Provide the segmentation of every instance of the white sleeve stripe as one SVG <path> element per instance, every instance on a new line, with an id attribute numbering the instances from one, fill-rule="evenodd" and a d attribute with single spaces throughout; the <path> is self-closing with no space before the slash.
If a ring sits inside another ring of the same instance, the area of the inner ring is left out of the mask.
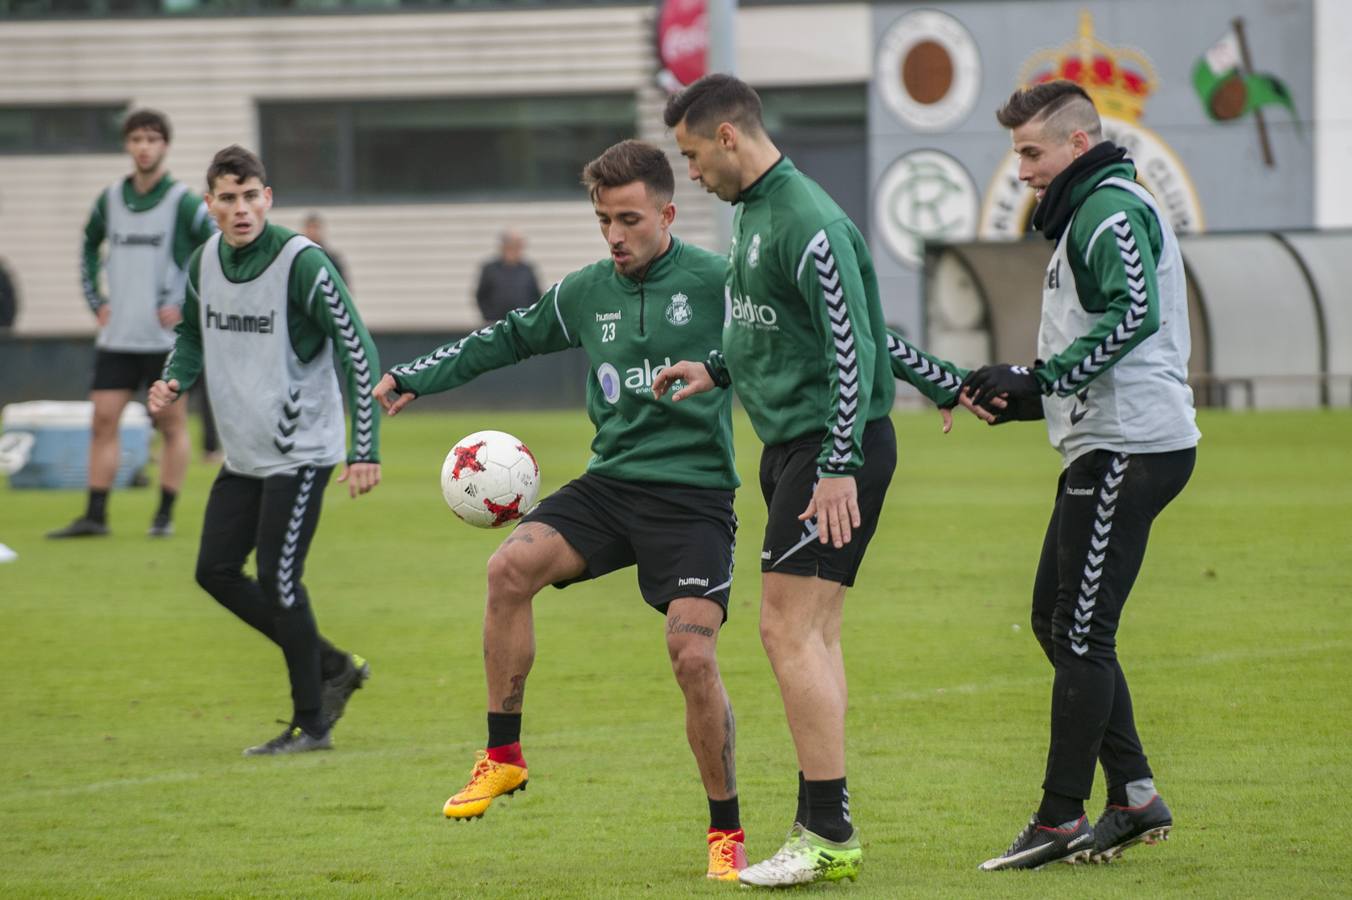
<path id="1" fill-rule="evenodd" d="M 1087 266 L 1094 244 L 1102 233 L 1109 228 L 1118 223 L 1126 220 L 1126 214 L 1123 210 L 1118 212 L 1109 217 L 1099 224 L 1091 236 L 1084 251 L 1084 261 Z"/>
<path id="2" fill-rule="evenodd" d="M 557 318 L 565 336 L 571 344 L 571 338 L 559 308 L 559 295 L 563 281 L 568 276 L 564 276 L 554 287 L 553 292 L 553 302 Z"/>

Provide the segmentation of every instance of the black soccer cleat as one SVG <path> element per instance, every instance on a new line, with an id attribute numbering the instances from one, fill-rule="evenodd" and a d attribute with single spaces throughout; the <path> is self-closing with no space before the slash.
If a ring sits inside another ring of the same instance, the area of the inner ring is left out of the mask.
<path id="1" fill-rule="evenodd" d="M 354 692 L 362 687 L 370 676 L 369 662 L 364 658 L 356 654 L 349 654 L 342 672 L 332 678 L 323 680 L 320 718 L 325 727 L 331 729 L 344 713 L 346 705 Z"/>
<path id="2" fill-rule="evenodd" d="M 167 515 L 157 514 L 153 520 L 147 532 L 148 536 L 153 537 L 168 537 L 174 535 L 174 527 L 171 518 Z"/>
<path id="3" fill-rule="evenodd" d="M 79 537 L 106 536 L 110 533 L 106 523 L 83 517 L 79 517 L 64 527 L 47 533 L 46 537 L 50 539 L 61 539 Z"/>
<path id="4" fill-rule="evenodd" d="M 1060 828 L 1041 825 L 1034 816 L 1002 855 L 982 863 L 979 868 L 984 871 L 1011 869 L 1038 869 L 1055 862 L 1074 863 L 1089 860 L 1094 846 L 1094 833 L 1085 815 L 1080 817 L 1071 828 Z"/>
<path id="5" fill-rule="evenodd" d="M 1094 847 L 1092 858 L 1094 862 L 1107 863 L 1122 855 L 1123 851 L 1140 843 L 1151 845 L 1167 839 L 1173 825 L 1171 811 L 1157 793 L 1150 801 L 1135 808 L 1108 804 L 1094 825 Z"/>
<path id="6" fill-rule="evenodd" d="M 298 726 L 289 725 L 280 735 L 262 744 L 247 748 L 242 752 L 246 756 L 281 755 L 320 750 L 332 749 L 331 730 L 327 731 L 320 737 L 314 737 Z"/>

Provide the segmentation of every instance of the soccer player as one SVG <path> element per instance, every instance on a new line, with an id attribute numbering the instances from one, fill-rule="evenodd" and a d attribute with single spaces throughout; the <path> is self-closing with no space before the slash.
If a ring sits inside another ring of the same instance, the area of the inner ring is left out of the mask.
<path id="1" fill-rule="evenodd" d="M 168 174 L 166 163 L 171 136 L 169 120 L 160 112 L 144 109 L 132 112 L 123 123 L 124 146 L 133 163 L 133 172 L 100 194 L 86 223 L 81 272 L 84 296 L 99 325 L 90 397 L 93 414 L 88 466 L 88 499 L 85 513 L 65 527 L 48 533 L 49 539 L 108 535 L 105 509 L 119 463 L 119 419 L 133 395 L 158 377 L 174 339 L 172 329 L 182 316 L 184 267 L 191 252 L 215 230 L 201 198 Z M 185 400 L 175 403 L 153 416 L 163 438 L 160 472 L 161 497 L 148 534 L 160 538 L 173 534 L 172 511 L 190 456 Z M 99 294 L 100 246 L 108 241 L 106 268 L 108 296 Z"/>
<path id="2" fill-rule="evenodd" d="M 1158 794 L 1134 721 L 1131 696 L 1114 645 L 1124 605 L 1142 563 L 1152 521 L 1189 481 L 1200 437 L 1186 371 L 1190 350 L 1185 274 L 1177 240 L 1155 199 L 1135 181 L 1136 170 L 1123 149 L 1104 139 L 1099 116 L 1088 94 L 1070 82 L 1058 81 L 1015 92 L 997 114 L 1020 159 L 1019 177 L 1038 193 L 1033 225 L 1056 246 L 1045 274 L 1037 361 L 1030 366 L 993 365 L 969 374 L 962 388 L 962 403 L 990 423 L 1045 417 L 1051 442 L 1064 461 L 1033 587 L 1032 629 L 1055 671 L 1051 707 L 1051 737 L 1040 807 L 1006 852 L 982 864 L 981 869 L 1036 868 L 1054 861 L 1110 860 L 1132 845 L 1164 838 L 1173 825 L 1170 811 Z M 1107 806 L 1091 829 L 1084 811 L 1098 761 L 1107 784 Z"/>
<path id="3" fill-rule="evenodd" d="M 534 659 L 532 598 L 547 585 L 563 587 L 636 564 L 639 590 L 646 603 L 665 616 L 666 642 L 675 677 L 685 697 L 687 735 L 709 801 L 708 877 L 733 882 L 746 862 L 735 778 L 733 712 L 716 663 L 716 638 L 728 611 L 736 523 L 732 500 L 738 483 L 733 460 L 730 397 L 714 396 L 677 408 L 652 396 L 652 374 L 674 358 L 706 354 L 719 345 L 724 314 L 724 259 L 672 236 L 674 175 L 663 151 L 632 139 L 612 146 L 585 167 L 583 176 L 610 257 L 565 276 L 535 303 L 426 356 L 389 370 L 375 394 L 392 415 L 418 395 L 447 390 L 531 356 L 581 347 L 589 357 L 588 413 L 596 428 L 588 470 L 537 505 L 490 558 L 484 632 L 488 737 L 467 785 L 446 802 L 443 813 L 454 820 L 480 817 L 495 798 L 526 786 L 527 768 L 520 741 L 525 683 Z"/>
<path id="4" fill-rule="evenodd" d="M 245 750 L 246 755 L 284 754 L 331 748 L 331 732 L 352 693 L 366 681 L 370 668 L 361 657 L 338 650 L 319 634 L 303 576 L 307 553 L 318 525 L 324 490 L 334 466 L 344 461 L 343 402 L 334 365 L 335 357 L 347 383 L 351 423 L 346 466 L 339 478 L 354 498 L 380 483 L 379 423 L 370 394 L 378 357 L 347 289 L 322 249 L 302 236 L 265 220 L 273 199 L 262 162 L 248 150 L 233 144 L 216 154 L 207 172 L 207 205 L 221 230 L 193 254 L 188 267 L 187 300 L 163 377 L 150 388 L 151 410 L 167 408 L 207 370 L 210 401 L 219 419 L 225 459 L 208 498 L 196 570 L 197 581 L 216 601 L 281 647 L 289 673 L 293 710 L 289 725 L 278 737 Z M 242 567 L 252 550 L 258 577 L 245 576 Z"/>
<path id="5" fill-rule="evenodd" d="M 877 523 L 896 462 L 895 434 L 889 416 L 895 389 L 875 272 L 863 236 L 833 200 L 780 153 L 763 129 L 759 96 L 747 84 L 727 74 L 704 77 L 668 101 L 664 117 L 688 163 L 690 177 L 725 201 L 738 205 L 729 262 L 729 311 L 720 352 L 701 362 L 682 361 L 661 373 L 653 387 L 662 392 L 678 378 L 687 384 L 672 397 L 680 401 L 717 386 L 734 386 L 762 442 L 761 486 L 769 511 L 762 553 L 761 638 L 778 681 L 800 768 L 797 819 L 783 847 L 768 860 L 742 870 L 743 885 L 776 886 L 856 878 L 863 855 L 850 815 L 846 782 L 844 722 L 847 692 L 840 638 L 845 589 L 852 586 Z M 946 390 L 950 400 L 958 384 L 949 377 Z"/>

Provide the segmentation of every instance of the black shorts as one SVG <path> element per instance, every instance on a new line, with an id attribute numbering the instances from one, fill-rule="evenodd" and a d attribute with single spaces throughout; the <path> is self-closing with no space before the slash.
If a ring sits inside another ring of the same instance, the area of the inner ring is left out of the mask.
<path id="1" fill-rule="evenodd" d="M 96 355 L 91 390 L 127 390 L 135 392 L 148 388 L 155 381 L 160 379 L 168 352 L 123 352 L 98 349 Z"/>
<path id="2" fill-rule="evenodd" d="M 732 576 L 737 522 L 733 507 L 734 491 L 619 480 L 586 472 L 543 500 L 522 521 L 544 523 L 556 529 L 587 563 L 583 575 L 554 585 L 560 588 L 636 564 L 640 592 L 647 603 L 664 614 L 671 600 L 686 597 L 705 597 L 721 605 L 725 621 Z"/>
<path id="3" fill-rule="evenodd" d="M 822 432 L 763 449 L 760 471 L 761 488 L 769 511 L 761 558 L 761 571 L 815 577 L 852 587 L 868 545 L 876 529 L 884 499 L 896 465 L 896 434 L 888 416 L 866 424 L 863 439 L 864 465 L 854 473 L 862 525 L 852 529 L 852 540 L 840 549 L 819 541 L 816 519 L 800 522 L 797 517 L 808 507 L 817 479 L 817 460 L 826 434 Z"/>

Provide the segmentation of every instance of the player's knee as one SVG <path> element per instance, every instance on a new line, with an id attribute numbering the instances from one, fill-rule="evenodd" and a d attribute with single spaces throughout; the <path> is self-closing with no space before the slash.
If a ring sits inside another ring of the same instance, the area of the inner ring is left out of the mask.
<path id="1" fill-rule="evenodd" d="M 718 668 L 713 641 L 708 639 L 669 642 L 668 647 L 674 674 L 679 684 L 683 687 L 702 684 L 718 678 Z"/>
<path id="2" fill-rule="evenodd" d="M 489 603 L 508 603 L 529 600 L 536 590 L 535 580 L 521 556 L 508 549 L 499 548 L 489 559 L 487 569 Z"/>
<path id="3" fill-rule="evenodd" d="M 781 653 L 790 652 L 805 641 L 801 626 L 793 622 L 789 617 L 768 614 L 763 608 L 759 628 L 762 646 L 772 659 Z"/>
<path id="4" fill-rule="evenodd" d="M 197 584 L 211 595 L 216 596 L 224 590 L 232 580 L 239 577 L 240 573 L 239 567 L 226 563 L 215 562 L 199 559 L 195 571 L 195 576 Z"/>

